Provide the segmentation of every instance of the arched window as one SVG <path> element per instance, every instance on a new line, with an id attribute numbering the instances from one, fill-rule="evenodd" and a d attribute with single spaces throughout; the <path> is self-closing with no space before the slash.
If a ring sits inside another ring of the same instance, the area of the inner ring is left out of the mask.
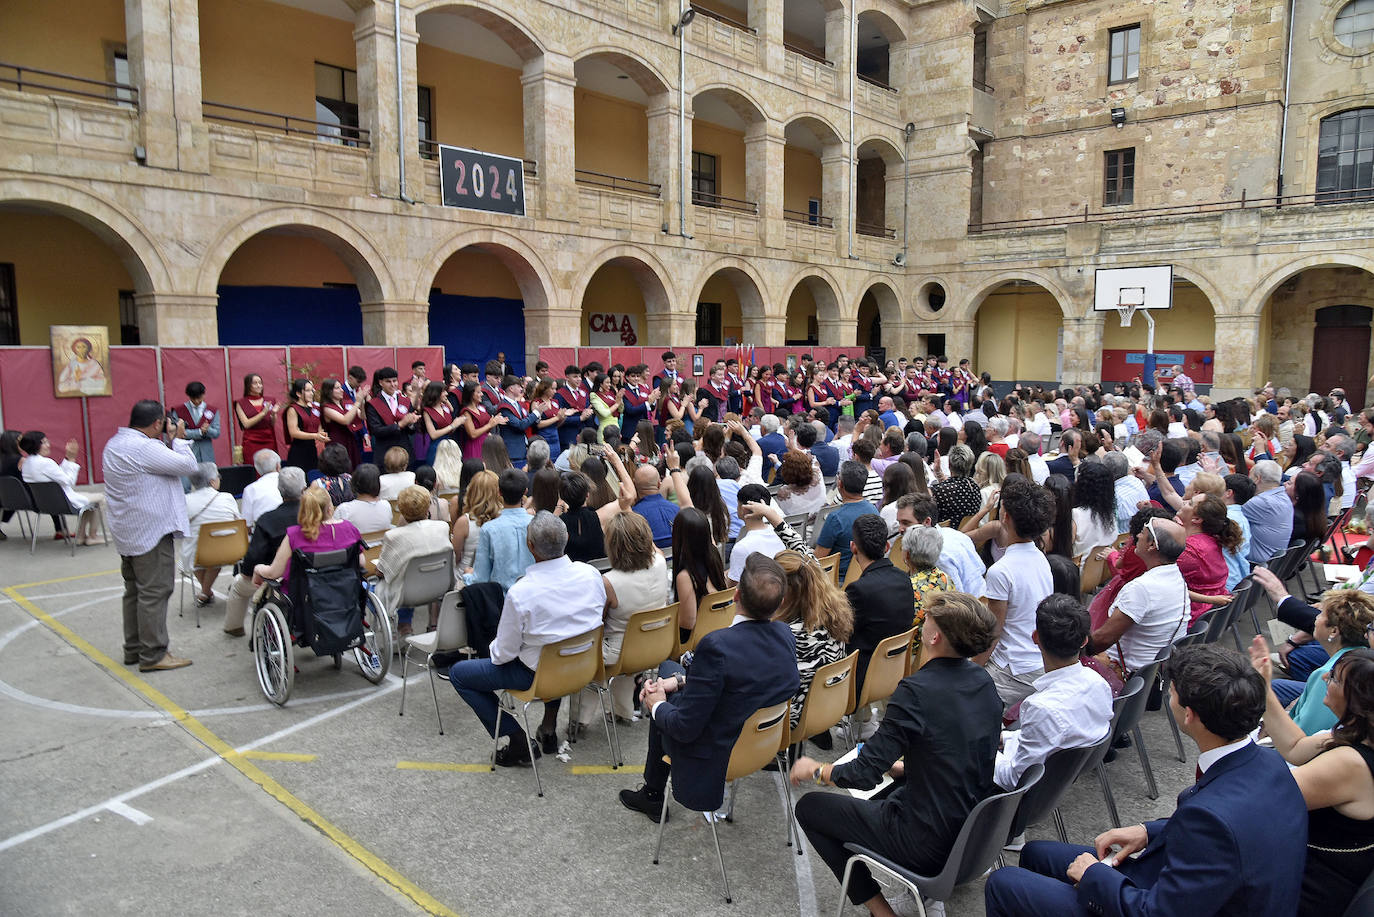
<path id="1" fill-rule="evenodd" d="M 1319 201 L 1324 203 L 1374 199 L 1374 107 L 1347 110 L 1323 119 L 1320 128 L 1316 187 Z"/>
<path id="2" fill-rule="evenodd" d="M 1335 38 L 1353 50 L 1362 52 L 1374 45 L 1374 0 L 1351 0 L 1336 15 L 1333 26 Z"/>

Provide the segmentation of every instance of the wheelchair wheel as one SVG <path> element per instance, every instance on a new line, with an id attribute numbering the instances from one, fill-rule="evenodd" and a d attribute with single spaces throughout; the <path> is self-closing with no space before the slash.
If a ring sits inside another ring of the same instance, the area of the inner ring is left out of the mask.
<path id="1" fill-rule="evenodd" d="M 372 593 L 367 592 L 364 614 L 364 644 L 352 651 L 364 677 L 373 684 L 378 684 L 386 677 L 390 666 L 394 643 L 390 619 L 385 609 Z"/>
<path id="2" fill-rule="evenodd" d="M 293 645 L 285 617 L 279 607 L 274 602 L 268 601 L 258 608 L 253 616 L 253 651 L 256 671 L 261 688 L 267 699 L 278 705 L 285 705 L 293 687 L 295 670 L 293 655 Z"/>

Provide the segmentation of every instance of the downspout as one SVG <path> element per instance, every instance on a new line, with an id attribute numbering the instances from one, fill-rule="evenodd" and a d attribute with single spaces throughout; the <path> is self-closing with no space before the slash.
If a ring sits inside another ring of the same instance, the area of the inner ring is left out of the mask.
<path id="1" fill-rule="evenodd" d="M 418 203 L 407 195 L 407 191 L 405 110 L 404 101 L 404 83 L 402 65 L 401 18 L 400 9 L 400 0 L 393 0 L 394 21 L 396 90 L 398 121 L 398 137 L 397 141 L 398 161 L 399 199 L 408 204 Z"/>
<path id="2" fill-rule="evenodd" d="M 686 0 L 679 0 L 679 10 L 677 32 L 679 44 L 679 111 L 678 115 L 679 145 L 679 236 L 683 238 L 691 238 L 686 231 L 686 216 L 685 212 L 686 188 L 690 165 L 687 155 L 687 141 L 685 134 L 685 28 L 682 24 Z"/>
<path id="3" fill-rule="evenodd" d="M 848 199 L 848 229 L 847 238 L 849 259 L 855 259 L 856 185 L 857 178 L 856 163 L 856 148 L 854 139 L 855 123 L 855 104 L 857 61 L 857 3 L 850 2 L 850 45 L 848 111 L 848 141 L 850 157 L 847 193 Z"/>
<path id="4" fill-rule="evenodd" d="M 1285 67 L 1282 92 L 1280 137 L 1276 186 L 1277 205 L 1282 207 L 1282 199 L 1284 194 L 1285 176 L 1286 133 L 1289 100 L 1289 90 L 1291 74 L 1292 46 L 1294 26 L 1293 19 L 1295 8 L 1294 0 L 1289 0 L 1287 13 Z"/>
<path id="5" fill-rule="evenodd" d="M 910 174 L 909 170 L 910 152 L 910 144 L 915 128 L 914 123 L 909 122 L 904 129 L 904 136 L 903 213 L 903 244 L 901 256 L 903 267 L 907 264 L 909 249 L 908 219 Z"/>

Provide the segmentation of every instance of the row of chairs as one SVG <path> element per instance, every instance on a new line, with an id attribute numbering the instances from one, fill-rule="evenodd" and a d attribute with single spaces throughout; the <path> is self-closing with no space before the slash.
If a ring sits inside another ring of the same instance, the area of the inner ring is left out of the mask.
<path id="1" fill-rule="evenodd" d="M 55 533 L 62 536 L 73 557 L 76 542 L 75 535 L 83 516 L 89 513 L 99 513 L 98 506 L 92 505 L 81 511 L 74 507 L 60 484 L 48 481 L 28 483 L 16 477 L 0 476 L 0 511 L 15 513 L 19 518 L 21 534 L 29 538 L 31 555 L 36 547 L 39 520 L 45 516 L 65 520 L 60 528 L 55 528 Z M 102 536 L 109 541 L 103 514 L 99 514 Z M 76 525 L 68 527 L 65 523 L 67 516 L 76 519 Z"/>

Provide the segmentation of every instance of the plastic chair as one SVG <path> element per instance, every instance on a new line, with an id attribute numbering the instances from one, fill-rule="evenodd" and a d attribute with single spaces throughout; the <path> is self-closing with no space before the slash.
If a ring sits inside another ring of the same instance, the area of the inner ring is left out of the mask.
<path id="1" fill-rule="evenodd" d="M 536 778 L 538 796 L 543 797 L 542 784 L 537 760 L 534 756 L 532 733 L 528 718 L 528 707 L 536 701 L 545 702 L 577 693 L 594 681 L 603 670 L 601 652 L 603 628 L 599 626 L 592 630 L 542 647 L 533 682 L 528 690 L 506 690 L 498 704 L 491 770 L 495 770 L 495 754 L 499 740 L 502 715 L 515 716 L 517 703 L 524 722 L 525 737 Z M 604 721 L 605 713 L 604 699 L 598 692 Z M 612 743 L 609 723 L 606 727 L 608 746 Z"/>
<path id="2" fill-rule="evenodd" d="M 1343 917 L 1367 917 L 1374 912 L 1374 873 L 1372 873 L 1359 888 L 1343 913 Z"/>
<path id="3" fill-rule="evenodd" d="M 826 504 L 817 511 L 809 526 L 806 537 L 806 541 L 810 546 L 815 547 L 826 518 L 831 513 L 835 511 L 841 504 Z"/>
<path id="4" fill-rule="evenodd" d="M 1160 674 L 1161 689 L 1163 697 L 1163 705 L 1177 748 L 1177 757 L 1180 762 L 1186 762 L 1186 757 L 1179 729 L 1170 704 L 1168 700 L 1169 684 L 1169 670 L 1167 665 L 1161 667 Z M 1165 662 L 1176 650 L 1201 643 L 1205 635 L 1201 632 L 1188 634 L 1178 639 L 1161 655 L 1161 662 Z"/>
<path id="5" fill-rule="evenodd" d="M 1106 570 L 1106 561 L 1099 556 L 1105 546 L 1098 546 L 1087 551 L 1081 568 L 1080 583 L 1080 593 L 1085 598 L 1095 591 L 1103 583 Z"/>
<path id="6" fill-rule="evenodd" d="M 619 656 L 616 662 L 603 669 L 604 680 L 592 683 L 599 693 L 608 693 L 614 679 L 654 669 L 671 657 L 677 644 L 678 636 L 676 624 L 679 612 L 679 603 L 674 603 L 663 607 L 634 613 L 627 622 Z M 624 763 L 614 716 L 610 718 L 614 752 L 618 767 Z"/>
<path id="7" fill-rule="evenodd" d="M 1235 624 L 1238 617 L 1248 606 L 1254 586 L 1253 581 L 1247 577 L 1239 583 L 1233 591 L 1231 602 L 1223 606 L 1218 606 L 1207 614 L 1207 624 L 1202 643 L 1217 643 L 1223 634 L 1229 630 L 1240 651 L 1244 652 Z"/>
<path id="8" fill-rule="evenodd" d="M 398 608 L 406 607 L 413 608 L 441 601 L 454 588 L 454 574 L 455 560 L 452 548 L 446 545 L 443 549 L 432 553 L 411 558 L 402 570 L 399 586 L 394 583 L 387 591 L 387 614 L 396 620 Z"/>
<path id="9" fill-rule="evenodd" d="M 680 657 L 683 652 L 695 650 L 702 637 L 713 631 L 730 626 L 735 613 L 735 587 L 708 594 L 700 599 L 695 622 L 688 639 L 685 643 L 678 643 L 673 653 L 674 657 Z"/>
<path id="10" fill-rule="evenodd" d="M 842 917 L 848 904 L 847 890 L 852 869 L 857 862 L 886 874 L 909 890 L 925 914 L 924 897 L 945 902 L 959 885 L 978 878 L 998 860 L 1019 806 L 1027 793 L 1043 778 L 1044 765 L 1036 764 L 1027 769 L 1015 790 L 990 796 L 977 804 L 966 819 L 940 872 L 934 876 L 920 875 L 861 845 L 848 843 L 844 846 L 851 854 L 843 875 L 837 915 Z"/>
<path id="11" fill-rule="evenodd" d="M 587 562 L 599 572 L 604 573 L 608 572 L 612 569 L 612 565 L 608 557 L 600 557 Z"/>
<path id="12" fill-rule="evenodd" d="M 895 567 L 904 572 L 909 573 L 910 571 L 904 551 L 902 547 L 902 539 L 900 533 L 889 550 L 888 557 Z"/>
<path id="13" fill-rule="evenodd" d="M 856 558 L 851 558 L 851 562 L 846 571 L 845 577 L 841 585 L 842 589 L 857 581 L 863 572 L 860 568 Z"/>
<path id="14" fill-rule="evenodd" d="M 1155 681 L 1161 662 L 1155 661 L 1137 671 L 1126 684 L 1121 694 L 1115 699 L 1112 732 L 1112 745 L 1116 744 L 1123 736 L 1129 735 L 1136 750 L 1146 779 L 1148 789 L 1147 794 L 1150 799 L 1158 798 L 1158 790 L 1139 728 L 1139 723 L 1148 700 L 1150 687 Z M 1104 792 L 1115 826 L 1121 827 L 1104 760 L 1097 767 Z"/>
<path id="15" fill-rule="evenodd" d="M 467 626 L 459 590 L 452 590 L 443 597 L 439 610 L 435 630 L 420 634 L 412 634 L 402 641 L 401 657 L 402 661 L 402 695 L 399 715 L 404 716 L 406 693 L 406 674 L 411 651 L 414 650 L 425 655 L 423 665 L 429 674 L 440 735 L 444 734 L 438 700 L 435 674 L 432 661 L 437 653 L 468 650 L 469 654 Z"/>
<path id="16" fill-rule="evenodd" d="M 0 511 L 12 511 L 18 516 L 20 523 L 21 537 L 28 537 L 29 534 L 25 527 L 25 520 L 36 530 L 37 518 L 27 519 L 35 512 L 32 496 L 23 481 L 17 477 L 5 476 L 0 478 Z M 31 539 L 31 554 L 33 550 L 33 544 L 36 539 Z"/>
<path id="17" fill-rule="evenodd" d="M 840 555 L 838 553 L 816 558 L 824 572 L 830 577 L 832 581 L 838 585 L 838 567 Z"/>
<path id="18" fill-rule="evenodd" d="M 198 535 L 192 573 L 180 568 L 178 563 L 180 585 L 179 594 L 179 617 L 184 613 L 185 586 L 195 571 L 230 566 L 242 560 L 248 551 L 249 539 L 247 523 L 242 518 L 220 522 L 208 522 L 201 525 Z M 199 606 L 195 605 L 196 626 L 200 627 Z"/>
<path id="19" fill-rule="evenodd" d="M 386 529 L 367 533 L 361 533 L 360 537 L 364 548 L 362 555 L 362 561 L 364 576 L 368 578 L 375 578 L 379 575 L 376 567 L 377 561 L 380 556 Z"/>
<path id="20" fill-rule="evenodd" d="M 917 631 L 913 628 L 902 633 L 886 638 L 878 643 L 869 659 L 862 688 L 847 716 L 848 732 L 851 746 L 855 746 L 854 715 L 875 701 L 889 698 L 903 677 L 909 674 L 911 665 L 911 645 Z"/>
<path id="21" fill-rule="evenodd" d="M 37 514 L 58 517 L 72 516 L 77 518 L 79 529 L 80 519 L 89 513 L 99 512 L 97 504 L 93 504 L 82 510 L 77 510 L 71 503 L 61 485 L 53 481 L 30 482 L 26 485 L 31 496 L 34 510 Z M 76 541 L 75 530 L 64 527 L 60 532 L 73 555 Z M 37 525 L 31 526 L 31 554 L 36 546 Z M 109 541 L 105 526 L 103 514 L 99 514 L 102 536 Z"/>
<path id="22" fill-rule="evenodd" d="M 732 820 L 736 781 L 760 770 L 771 761 L 776 760 L 784 747 L 789 719 L 790 703 L 785 701 L 779 704 L 760 708 L 745 721 L 733 747 L 726 774 L 726 782 L 731 785 L 730 802 L 726 821 Z M 714 813 L 703 813 L 710 827 L 721 873 L 725 902 L 732 903 L 724 860 L 721 852 Z M 653 860 L 654 866 L 659 864 L 670 793 L 665 792 L 659 823 L 658 839 Z M 792 827 L 790 781 L 783 779 L 787 809 L 788 844 L 791 845 Z M 671 772 L 668 783 L 672 783 Z"/>
<path id="23" fill-rule="evenodd" d="M 1014 838 L 1024 833 L 1026 829 L 1051 817 L 1061 842 L 1068 843 L 1068 836 L 1060 810 L 1060 804 L 1064 796 L 1080 775 L 1096 748 L 1096 743 L 1092 745 L 1061 749 L 1050 754 L 1043 763 L 1044 773 L 1040 780 L 1028 790 L 1021 802 L 1008 834 L 1008 838 Z"/>
<path id="24" fill-rule="evenodd" d="M 796 533 L 805 541 L 808 537 L 811 515 L 807 513 L 795 513 L 784 516 L 784 522 L 791 526 Z"/>

